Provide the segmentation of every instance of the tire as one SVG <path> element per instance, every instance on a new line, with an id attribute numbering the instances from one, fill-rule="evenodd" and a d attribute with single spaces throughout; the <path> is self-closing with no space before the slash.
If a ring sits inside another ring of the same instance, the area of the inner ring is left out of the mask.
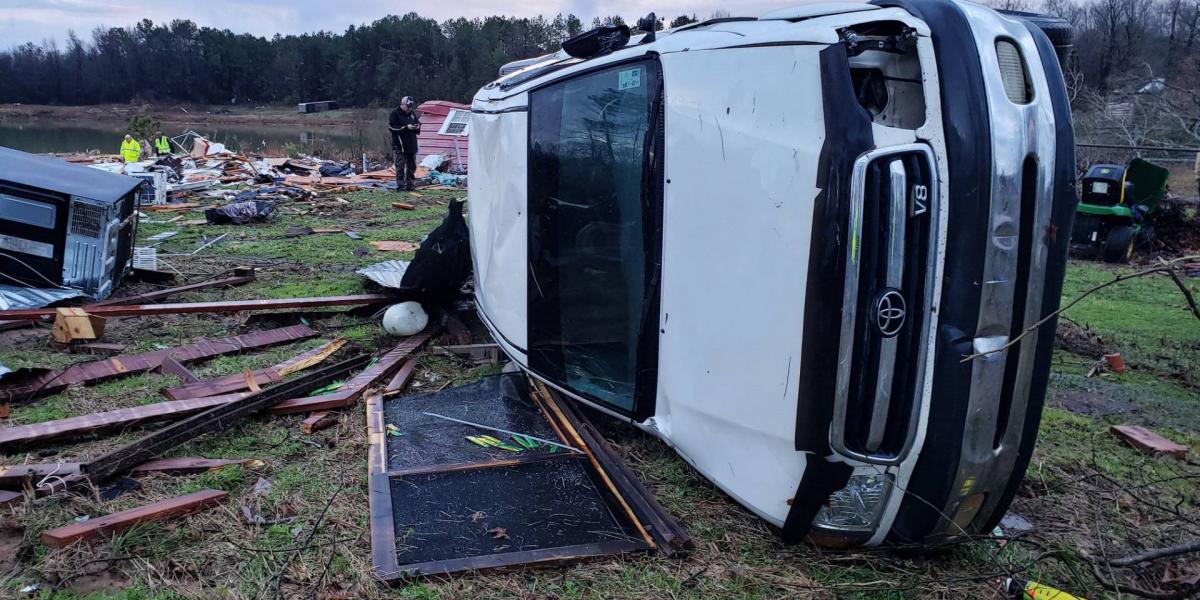
<path id="1" fill-rule="evenodd" d="M 1136 235 L 1135 249 L 1141 250 L 1152 251 L 1154 248 L 1155 237 L 1154 226 L 1143 224 Z"/>
<path id="2" fill-rule="evenodd" d="M 1133 228 L 1127 225 L 1121 225 L 1110 229 L 1104 242 L 1103 257 L 1106 262 L 1113 263 L 1120 263 L 1127 262 L 1132 252 L 1135 236 Z"/>
<path id="3" fill-rule="evenodd" d="M 1069 46 L 1073 44 L 1074 30 L 1070 23 L 1064 19 L 1046 15 L 1020 11 L 1000 10 L 1001 14 L 1023 20 L 1039 28 L 1056 48 Z"/>

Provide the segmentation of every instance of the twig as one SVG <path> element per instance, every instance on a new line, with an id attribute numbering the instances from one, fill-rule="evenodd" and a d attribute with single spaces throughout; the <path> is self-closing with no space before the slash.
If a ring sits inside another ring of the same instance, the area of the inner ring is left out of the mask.
<path id="1" fill-rule="evenodd" d="M 1194 316 L 1200 320 L 1200 306 L 1197 305 L 1197 302 L 1191 291 L 1174 270 L 1167 271 L 1167 273 L 1185 298 Z"/>
<path id="2" fill-rule="evenodd" d="M 1175 556 L 1187 553 L 1200 551 L 1200 540 L 1193 540 L 1193 541 L 1166 547 L 1153 549 L 1139 554 L 1124 557 L 1109 561 L 1110 565 L 1118 567 L 1125 567 L 1162 558 Z"/>
<path id="3" fill-rule="evenodd" d="M 1088 289 L 1057 310 L 1049 314 L 1024 330 L 1018 335 L 1000 347 L 990 350 L 969 355 L 963 358 L 961 362 L 969 362 L 975 359 L 1004 351 L 1015 345 L 1028 335 L 1039 328 L 1044 324 L 1074 306 L 1085 298 L 1102 289 L 1121 282 L 1158 273 L 1174 274 L 1173 265 L 1187 261 L 1200 260 L 1200 255 L 1192 255 L 1178 258 L 1164 262 L 1158 266 L 1129 274 L 1118 276 L 1107 282 L 1096 285 Z M 1189 291 L 1186 295 L 1193 304 L 1195 309 L 1194 299 L 1191 299 Z M 1196 316 L 1200 320 L 1200 311 L 1196 311 Z"/>
<path id="4" fill-rule="evenodd" d="M 344 488 L 344 480 L 340 480 L 339 486 L 331 496 L 313 524 L 312 528 L 302 543 L 287 558 L 281 566 L 274 577 L 274 582 L 275 596 L 278 600 L 283 598 L 281 588 L 282 580 L 287 568 L 294 559 L 302 552 L 309 547 L 327 513 L 332 506 L 334 501 Z"/>

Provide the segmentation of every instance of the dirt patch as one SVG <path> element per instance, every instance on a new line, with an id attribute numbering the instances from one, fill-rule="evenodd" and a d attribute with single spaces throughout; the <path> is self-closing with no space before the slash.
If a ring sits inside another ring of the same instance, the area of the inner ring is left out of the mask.
<path id="1" fill-rule="evenodd" d="M 1056 404 L 1064 409 L 1076 414 L 1101 417 L 1138 411 L 1138 407 L 1127 401 L 1086 392 L 1072 392 L 1056 398 Z"/>
<path id="2" fill-rule="evenodd" d="M 19 556 L 24 537 L 24 528 L 10 522 L 0 522 L 0 579 L 8 576 L 15 566 L 19 564 Z"/>
<path id="3" fill-rule="evenodd" d="M 104 592 L 116 592 L 129 586 L 131 582 L 121 574 L 108 570 L 95 573 L 90 573 L 74 578 L 69 585 L 70 590 L 80 597 L 85 597 Z"/>

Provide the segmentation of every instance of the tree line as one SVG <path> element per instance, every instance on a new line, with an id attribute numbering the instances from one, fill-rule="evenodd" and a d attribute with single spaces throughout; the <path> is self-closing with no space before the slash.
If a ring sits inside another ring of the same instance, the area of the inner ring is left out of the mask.
<path id="1" fill-rule="evenodd" d="M 365 25 L 351 27 L 341 34 L 326 32 L 268 38 L 200 26 L 186 19 L 158 25 L 147 19 L 130 27 L 96 28 L 87 42 L 71 31 L 61 46 L 54 40 L 22 44 L 0 53 L 0 103 L 78 105 L 137 101 L 212 104 L 272 104 L 335 99 L 348 106 L 395 105 L 403 95 L 467 102 L 478 88 L 495 78 L 503 63 L 556 51 L 561 41 L 584 30 L 584 23 L 573 14 L 531 18 L 490 17 L 479 19 L 458 18 L 440 22 L 411 13 L 401 16 L 388 16 Z M 694 16 L 681 16 L 658 27 L 682 25 L 697 20 Z M 623 23 L 620 17 L 595 18 L 592 25 Z"/>
<path id="2" fill-rule="evenodd" d="M 71 32 L 63 42 L 28 43 L 0 52 L 0 102 L 47 104 L 88 104 L 131 101 L 271 104 L 333 99 L 350 106 L 394 105 L 403 95 L 465 101 L 481 86 L 495 78 L 500 64 L 557 50 L 561 41 L 584 30 L 585 24 L 573 14 L 531 18 L 495 17 L 438 21 L 413 13 L 388 17 L 338 33 L 322 32 L 269 38 L 200 26 L 186 19 L 158 25 L 146 19 L 130 27 L 96 28 L 87 42 Z M 991 0 L 999 8 L 1037 11 L 1061 17 L 1075 25 L 1077 44 L 1070 72 L 1073 88 L 1081 92 L 1105 94 L 1141 86 L 1157 77 L 1189 84 L 1196 80 L 1200 41 L 1200 0 Z M 672 27 L 695 21 L 697 17 L 684 15 L 658 25 Z M 590 26 L 624 22 L 620 16 L 594 19 Z"/>

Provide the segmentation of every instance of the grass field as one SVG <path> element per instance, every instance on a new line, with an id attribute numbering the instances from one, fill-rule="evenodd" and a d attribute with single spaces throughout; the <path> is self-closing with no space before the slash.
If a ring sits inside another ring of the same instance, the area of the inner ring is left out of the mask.
<path id="1" fill-rule="evenodd" d="M 1168 279 L 1150 278 L 1104 289 L 1066 313 L 1073 323 L 1092 332 L 1108 350 L 1122 352 L 1131 369 L 1125 374 L 1084 377 L 1098 357 L 1060 350 L 1054 360 L 1051 394 L 1035 457 L 1012 510 L 1033 524 L 1034 531 L 1002 546 L 990 538 L 922 552 L 887 550 L 832 552 L 808 546 L 784 546 L 770 528 L 714 488 L 662 443 L 618 423 L 599 422 L 625 459 L 696 539 L 699 548 L 686 560 L 634 556 L 556 567 L 413 582 L 385 589 L 371 581 L 367 515 L 365 418 L 360 407 L 344 411 L 337 426 L 310 436 L 300 434 L 300 416 L 251 418 L 223 433 L 201 438 L 171 452 L 175 456 L 259 458 L 263 465 L 184 477 L 144 478 L 142 489 L 105 502 L 88 496 L 56 497 L 17 507 L 0 519 L 0 597 L 143 599 L 226 598 L 294 598 L 760 598 L 999 598 L 998 582 L 1008 574 L 1033 579 L 1091 599 L 1107 594 L 1081 556 L 1117 556 L 1200 536 L 1200 465 L 1152 457 L 1121 445 L 1106 432 L 1115 421 L 1146 425 L 1200 453 L 1200 327 Z M 177 302 L 358 293 L 365 289 L 355 269 L 384 259 L 412 257 L 404 253 L 355 254 L 369 240 L 418 241 L 439 222 L 454 191 L 401 196 L 418 210 L 394 210 L 395 193 L 363 191 L 327 197 L 308 215 L 279 213 L 270 224 L 238 227 L 142 225 L 139 236 L 178 229 L 160 251 L 189 252 L 207 236 L 229 233 L 231 237 L 195 256 L 168 260 L 191 279 L 201 279 L 242 263 L 259 268 L 258 282 L 224 291 L 195 292 Z M 179 521 L 140 527 L 94 546 L 50 551 L 39 542 L 40 533 L 84 515 L 96 516 L 204 488 L 228 490 L 232 498 L 223 506 Z M 161 400 L 159 390 L 175 380 L 152 373 L 67 391 L 14 409 L 9 424 L 25 424 Z M 105 339 L 141 351 L 266 327 L 243 316 L 182 315 L 124 319 L 110 323 Z M 0 363 L 10 367 L 64 365 L 82 358 L 48 349 L 46 329 L 0 333 Z M 146 432 L 136 428 L 118 434 L 46 447 L 0 458 L 6 464 L 87 459 Z M 311 321 L 324 339 L 345 336 L 357 350 L 376 352 L 394 343 L 371 319 L 337 317 Z M 496 366 L 468 368 L 448 358 L 422 353 L 413 391 L 432 390 L 495 372 Z M 312 340 L 200 364 L 192 369 L 201 378 L 267 366 L 321 343 Z M 1060 400 L 1074 393 L 1131 403 L 1138 412 L 1091 418 L 1062 409 Z M 1066 297 L 1112 277 L 1117 271 L 1094 263 L 1072 262 L 1067 275 Z M 347 228 L 361 233 L 363 242 L 336 233 L 285 238 L 291 225 Z M 1118 580 L 1152 589 L 1163 573 L 1159 570 L 1122 570 Z M 251 526 L 241 516 L 243 505 L 275 523 Z M 298 549 L 326 505 L 330 508 L 309 546 Z M 260 479 L 271 482 L 266 492 L 253 491 Z M 17 591 L 33 583 L 39 587 L 32 595 Z M 1200 279 L 1188 282 L 1200 294 Z"/>

